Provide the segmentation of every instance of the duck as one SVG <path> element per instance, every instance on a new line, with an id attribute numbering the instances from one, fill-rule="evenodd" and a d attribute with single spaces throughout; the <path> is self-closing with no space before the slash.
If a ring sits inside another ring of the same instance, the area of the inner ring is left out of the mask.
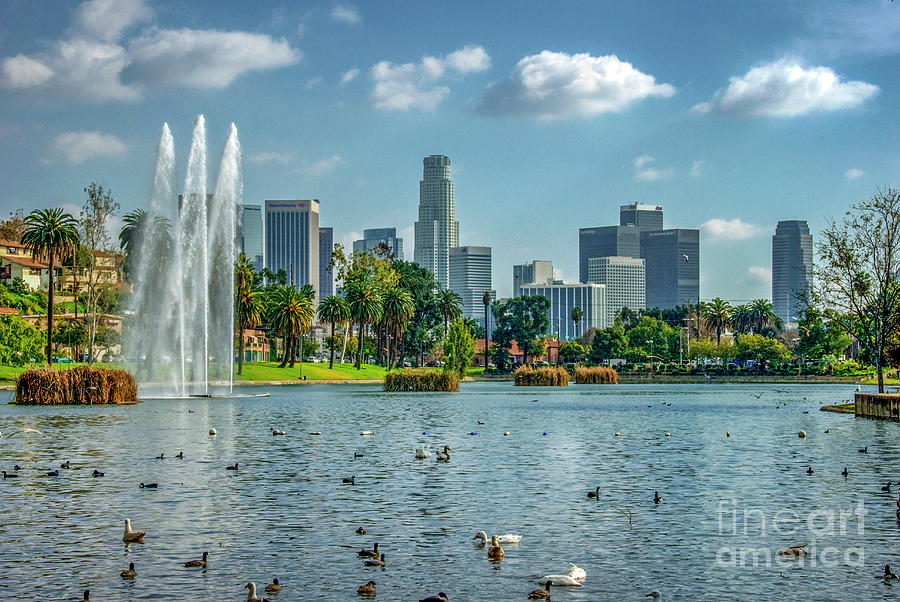
<path id="1" fill-rule="evenodd" d="M 442 461 L 446 462 L 450 460 L 450 448 L 448 445 L 444 445 L 443 449 L 437 452 L 436 453 L 436 461 Z"/>
<path id="2" fill-rule="evenodd" d="M 372 550 L 366 549 L 362 549 L 358 552 L 358 556 L 366 558 L 377 558 L 379 554 L 378 549 L 379 551 L 379 546 L 377 542 L 375 542 Z"/>
<path id="3" fill-rule="evenodd" d="M 385 566 L 385 555 L 383 552 L 378 559 L 373 558 L 365 561 L 364 564 L 367 566 Z"/>
<path id="4" fill-rule="evenodd" d="M 14 470 L 18 471 L 22 469 L 17 463 L 14 467 Z"/>
<path id="5" fill-rule="evenodd" d="M 66 469 L 70 469 L 70 461 L 67 461 L 60 464 L 60 468 Z"/>
<path id="6" fill-rule="evenodd" d="M 364 584 L 358 587 L 357 594 L 363 596 L 374 596 L 376 593 L 376 583 L 373 579 Z"/>
<path id="7" fill-rule="evenodd" d="M 273 429 L 272 427 L 271 432 L 273 436 L 282 436 L 287 435 L 285 431 L 274 428 Z"/>
<path id="8" fill-rule="evenodd" d="M 488 550 L 488 558 L 493 561 L 498 561 L 503 559 L 504 553 L 503 549 L 500 545 L 498 536 L 494 535 L 492 538 L 491 546 Z"/>
<path id="9" fill-rule="evenodd" d="M 81 602 L 90 602 L 90 591 L 91 590 L 88 589 L 84 590 L 83 599 Z"/>
<path id="10" fill-rule="evenodd" d="M 884 492 L 890 492 L 891 490 L 891 482 L 887 482 L 887 484 L 886 485 L 881 487 L 881 491 Z"/>
<path id="11" fill-rule="evenodd" d="M 414 457 L 417 459 L 426 459 L 428 456 L 423 446 L 418 448 L 416 448 Z"/>
<path id="12" fill-rule="evenodd" d="M 128 570 L 123 570 L 120 574 L 121 578 L 125 580 L 131 580 L 135 579 L 136 575 L 136 571 L 134 569 L 134 562 L 130 562 Z"/>
<path id="13" fill-rule="evenodd" d="M 595 491 L 587 493 L 587 497 L 590 498 L 599 498 L 599 491 L 600 487 L 598 485 L 595 490 Z"/>
<path id="14" fill-rule="evenodd" d="M 778 554 L 780 556 L 795 557 L 800 557 L 805 556 L 809 553 L 804 549 L 807 546 L 805 545 L 798 545 L 792 546 L 784 550 L 779 551 Z"/>
<path id="15" fill-rule="evenodd" d="M 19 475 L 15 473 L 9 473 L 3 469 L 2 474 L 3 472 L 3 477 L 4 479 L 11 478 L 18 478 Z"/>
<path id="16" fill-rule="evenodd" d="M 859 454 L 860 453 L 864 453 L 867 454 L 868 452 L 868 448 L 866 447 L 858 449 Z"/>
<path id="17" fill-rule="evenodd" d="M 238 470 L 238 464 L 236 461 L 236 463 L 232 465 L 226 466 L 226 470 Z"/>
<path id="18" fill-rule="evenodd" d="M 270 593 L 275 593 L 281 591 L 282 587 L 279 582 L 278 578 L 273 578 L 273 582 L 267 585 L 264 589 L 265 592 Z"/>
<path id="19" fill-rule="evenodd" d="M 419 600 L 419 602 L 449 602 L 448 596 L 444 592 L 440 592 L 436 595 L 427 597 Z"/>
<path id="20" fill-rule="evenodd" d="M 555 586 L 581 587 L 582 583 L 586 578 L 586 571 L 573 564 L 566 574 L 562 574 L 546 575 L 538 580 L 538 584 L 545 585 L 548 581 L 552 581 Z"/>
<path id="21" fill-rule="evenodd" d="M 166 454 L 162 453 L 160 455 L 155 458 L 157 459 L 165 459 L 165 455 Z"/>
<path id="22" fill-rule="evenodd" d="M 810 465 L 807 470 L 806 472 L 808 475 L 812 475 L 814 471 L 813 470 Z"/>
<path id="23" fill-rule="evenodd" d="M 567 571 L 567 575 L 579 581 L 582 581 L 586 579 L 586 571 L 583 569 L 572 563 L 571 563 L 571 568 Z"/>
<path id="24" fill-rule="evenodd" d="M 658 491 L 654 491 L 654 504 L 658 504 L 664 500 L 664 498 L 659 495 Z"/>
<path id="25" fill-rule="evenodd" d="M 849 473 L 849 472 L 846 466 L 841 473 L 842 476 L 847 477 Z"/>
<path id="26" fill-rule="evenodd" d="M 354 459 L 356 459 L 364 457 L 364 454 L 359 452 L 354 452 Z"/>
<path id="27" fill-rule="evenodd" d="M 662 598 L 661 593 L 657 590 L 653 590 L 653 591 L 644 595 L 645 598 L 648 597 L 652 598 L 654 602 L 661 602 Z"/>
<path id="28" fill-rule="evenodd" d="M 140 484 L 140 488 L 158 488 L 158 483 L 146 483 L 141 482 Z"/>
<path id="29" fill-rule="evenodd" d="M 180 459 L 184 459 L 184 452 L 182 451 L 176 455 L 176 458 Z"/>
<path id="30" fill-rule="evenodd" d="M 92 473 L 92 477 L 104 477 L 105 475 L 105 473 L 95 469 Z"/>
<path id="31" fill-rule="evenodd" d="M 893 580 L 900 579 L 900 576 L 892 572 L 890 565 L 884 565 L 884 573 L 883 578 L 886 580 Z"/>
<path id="32" fill-rule="evenodd" d="M 124 543 L 133 543 L 131 542 L 143 543 L 143 538 L 147 533 L 143 531 L 134 531 L 132 528 L 131 523 L 129 518 L 125 518 L 125 528 L 123 538 Z"/>
<path id="33" fill-rule="evenodd" d="M 366 529 L 362 527 L 358 527 L 356 531 L 355 530 L 356 534 L 363 535 L 367 534 L 367 533 Z"/>
<path id="34" fill-rule="evenodd" d="M 523 536 L 521 535 L 505 534 L 503 535 L 494 535 L 500 544 L 516 544 L 520 542 Z M 480 531 L 471 539 L 476 540 L 480 540 L 475 544 L 480 545 L 486 545 L 488 540 L 486 533 L 484 531 Z"/>
<path id="35" fill-rule="evenodd" d="M 247 602 L 270 602 L 267 598 L 260 599 L 256 594 L 256 584 L 252 581 L 245 584 L 244 588 L 249 590 L 248 593 Z"/>
<path id="36" fill-rule="evenodd" d="M 342 482 L 346 484 L 350 484 L 355 485 L 355 475 L 350 477 L 346 477 L 342 479 Z"/>
<path id="37" fill-rule="evenodd" d="M 536 589 L 529 593 L 527 597 L 532 600 L 536 600 L 540 599 L 549 600 L 551 597 L 550 588 L 553 583 L 552 579 L 545 582 L 545 589 Z"/>
<path id="38" fill-rule="evenodd" d="M 56 477 L 54 476 L 59 476 L 59 474 L 60 474 L 58 469 L 55 470 L 51 471 L 50 471 L 46 473 L 47 476 Z"/>
<path id="39" fill-rule="evenodd" d="M 200 567 L 204 568 L 207 566 L 208 552 L 203 552 L 201 559 L 197 560 L 198 559 L 188 561 L 184 563 L 184 567 Z"/>

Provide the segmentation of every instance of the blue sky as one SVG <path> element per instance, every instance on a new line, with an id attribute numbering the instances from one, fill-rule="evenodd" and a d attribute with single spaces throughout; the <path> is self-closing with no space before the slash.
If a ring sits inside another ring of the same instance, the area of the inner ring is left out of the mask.
<path id="1" fill-rule="evenodd" d="M 136 0 L 7 0 L 0 7 L 0 210 L 82 204 L 84 187 L 94 180 L 111 188 L 125 211 L 147 203 L 155 147 L 163 121 L 169 123 L 176 140 L 178 164 L 184 170 L 193 120 L 198 113 L 206 115 L 211 165 L 216 165 L 230 122 L 236 122 L 244 151 L 245 203 L 272 198 L 320 198 L 322 225 L 335 226 L 335 239 L 348 244 L 366 228 L 397 226 L 411 259 L 422 157 L 431 153 L 451 156 L 461 243 L 493 246 L 494 285 L 502 297 L 511 292 L 512 264 L 548 258 L 566 279 L 577 279 L 578 228 L 618 223 L 618 205 L 637 201 L 664 205 L 666 226 L 701 228 L 701 297 L 740 300 L 770 296 L 771 236 L 779 219 L 807 219 L 815 235 L 851 203 L 871 196 L 878 187 L 899 186 L 900 4 L 882 0 L 845 2 L 566 2 L 560 8 L 543 1 L 428 3 L 398 2 L 155 2 Z"/>

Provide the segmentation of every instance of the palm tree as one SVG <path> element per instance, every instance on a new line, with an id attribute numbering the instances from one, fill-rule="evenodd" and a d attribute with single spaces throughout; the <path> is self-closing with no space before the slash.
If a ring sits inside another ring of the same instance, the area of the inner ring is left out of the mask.
<path id="1" fill-rule="evenodd" d="M 237 323 L 238 329 L 239 350 L 237 374 L 242 374 L 242 369 L 244 361 L 244 330 L 247 328 L 254 328 L 260 325 L 263 319 L 265 311 L 263 294 L 259 291 L 251 288 L 243 288 L 241 289 L 236 289 L 236 306 L 235 319 Z"/>
<path id="2" fill-rule="evenodd" d="M 443 289 L 438 292 L 437 297 L 438 310 L 444 320 L 444 336 L 446 338 L 449 322 L 460 317 L 462 313 L 461 307 L 463 300 L 457 293 L 449 289 Z"/>
<path id="3" fill-rule="evenodd" d="M 485 334 L 484 341 L 484 368 L 487 369 L 488 365 L 488 340 L 489 336 L 488 329 L 488 314 L 489 308 L 492 302 L 490 291 L 485 291 L 483 295 L 482 300 L 484 307 L 484 330 Z"/>
<path id="4" fill-rule="evenodd" d="M 358 323 L 358 339 L 356 369 L 361 369 L 361 364 L 366 326 L 378 321 L 382 315 L 383 309 L 380 292 L 374 278 L 368 275 L 362 275 L 348 282 L 345 291 L 351 312 L 351 317 Z"/>
<path id="5" fill-rule="evenodd" d="M 743 304 L 734 307 L 731 314 L 731 322 L 735 331 L 738 333 L 745 334 L 751 331 L 753 319 L 748 305 Z"/>
<path id="6" fill-rule="evenodd" d="M 52 365 L 52 346 L 54 291 L 54 263 L 56 258 L 61 258 L 72 253 L 78 243 L 77 222 L 73 217 L 59 208 L 52 209 L 38 209 L 33 211 L 24 219 L 25 225 L 25 230 L 22 235 L 20 241 L 35 260 L 47 259 L 49 268 L 49 285 L 47 325 L 47 363 Z"/>
<path id="7" fill-rule="evenodd" d="M 572 308 L 570 316 L 574 324 L 573 332 L 577 330 L 577 324 L 582 321 L 583 315 L 583 310 L 577 306 Z"/>
<path id="8" fill-rule="evenodd" d="M 716 344 L 720 344 L 722 330 L 728 327 L 731 323 L 731 318 L 732 308 L 728 302 L 724 301 L 720 298 L 716 297 L 711 302 L 704 304 L 703 312 L 705 321 L 716 331 Z"/>
<path id="9" fill-rule="evenodd" d="M 415 313 L 415 303 L 410 293 L 403 288 L 392 288 L 383 295 L 383 311 L 382 322 L 386 330 L 388 346 L 388 357 L 387 364 L 388 370 L 392 366 L 399 342 L 403 335 L 404 331 Z M 393 341 L 393 350 L 390 342 Z"/>
<path id="10" fill-rule="evenodd" d="M 334 349 L 334 340 L 335 324 L 341 324 L 342 325 L 350 319 L 350 307 L 346 300 L 341 297 L 332 294 L 321 301 L 317 311 L 319 319 L 325 321 L 330 322 L 331 328 L 331 349 L 330 354 L 329 369 L 333 369 Z"/>
<path id="11" fill-rule="evenodd" d="M 267 315 L 268 323 L 277 333 L 284 337 L 284 355 L 283 360 L 279 367 L 284 368 L 289 362 L 293 368 L 296 344 L 301 334 L 310 328 L 314 315 L 312 301 L 310 297 L 290 285 L 278 285 L 272 289 Z"/>
<path id="12" fill-rule="evenodd" d="M 778 318 L 775 313 L 773 304 L 768 299 L 758 299 L 751 301 L 749 307 L 749 311 L 754 327 L 755 334 L 761 334 L 765 327 L 778 323 Z"/>

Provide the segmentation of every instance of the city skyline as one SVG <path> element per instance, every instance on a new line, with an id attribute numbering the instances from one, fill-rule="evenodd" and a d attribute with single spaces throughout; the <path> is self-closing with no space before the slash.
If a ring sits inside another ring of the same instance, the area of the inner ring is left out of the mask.
<path id="1" fill-rule="evenodd" d="M 229 122 L 237 122 L 244 150 L 244 203 L 254 205 L 268 199 L 320 198 L 323 221 L 335 228 L 335 240 L 349 248 L 366 228 L 390 225 L 412 245 L 421 157 L 436 153 L 452 157 L 460 245 L 485 244 L 493 247 L 493 280 L 501 298 L 511 294 L 510 267 L 539 258 L 552 261 L 564 280 L 578 281 L 578 227 L 615 223 L 619 205 L 639 202 L 666 207 L 669 227 L 702 230 L 701 296 L 743 300 L 771 296 L 771 235 L 778 220 L 806 219 L 813 237 L 852 203 L 871 197 L 877 187 L 896 186 L 900 156 L 895 144 L 899 127 L 891 113 L 900 96 L 895 66 L 900 44 L 900 7 L 885 0 L 784 6 L 758 2 L 736 5 L 697 1 L 655 6 L 652 12 L 634 4 L 574 2 L 551 11 L 529 2 L 462 6 L 450 16 L 432 7 L 334 2 L 304 4 L 222 2 L 213 12 L 200 3 L 96 0 L 82 3 L 40 1 L 0 5 L 0 166 L 6 185 L 0 212 L 49 206 L 80 207 L 83 188 L 94 180 L 111 189 L 125 212 L 146 204 L 156 138 L 164 120 L 176 131 L 177 157 L 187 156 L 188 132 L 198 112 L 208 116 L 211 149 L 221 145 Z M 673 26 L 691 44 L 672 42 Z M 537 89 L 525 73 L 536 75 L 545 87 Z"/>

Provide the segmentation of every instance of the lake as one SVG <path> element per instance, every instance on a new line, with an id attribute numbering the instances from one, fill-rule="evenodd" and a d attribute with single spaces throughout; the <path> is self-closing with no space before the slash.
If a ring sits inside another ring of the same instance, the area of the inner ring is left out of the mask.
<path id="1" fill-rule="evenodd" d="M 456 394 L 386 394 L 376 385 L 314 385 L 237 389 L 251 394 L 267 390 L 270 398 L 151 400 L 133 406 L 23 407 L 0 405 L 0 468 L 10 471 L 19 463 L 19 478 L 0 481 L 0 568 L 5 596 L 20 599 L 79 599 L 89 587 L 95 600 L 245 600 L 247 580 L 262 587 L 277 576 L 285 589 L 272 600 L 350 600 L 368 579 L 377 581 L 377 600 L 416 600 L 443 590 L 451 600 L 524 600 L 543 574 L 566 572 L 571 561 L 588 572 L 582 588 L 553 588 L 553 601 L 637 600 L 656 589 L 668 600 L 725 599 L 897 599 L 900 588 L 879 578 L 886 563 L 900 573 L 900 529 L 895 513 L 898 485 L 883 493 L 881 486 L 900 480 L 900 425 L 818 411 L 820 405 L 850 399 L 854 385 L 639 385 L 514 388 L 511 383 L 464 383 Z M 478 532 L 524 534 L 520 545 L 506 545 L 504 560 L 493 564 L 471 538 Z M 355 552 L 378 541 L 386 557 L 386 568 L 365 567 Z M 124 518 L 147 533 L 143 544 L 122 544 Z M 809 556 L 785 561 L 776 551 L 807 543 Z M 206 551 L 210 554 L 206 571 L 181 566 Z M 450 445 L 451 462 L 435 462 L 434 450 Z M 124 582 L 118 575 L 133 561 L 137 580 Z M 45 474 L 68 459 L 72 468 L 50 478 Z M 430 447 L 428 460 L 413 459 L 416 447 Z M 40 429 L 48 438 L 32 433 L 9 434 L 26 427 Z M 139 488 L 140 483 L 159 482 L 158 489 Z M 286 436 L 271 436 L 272 427 L 285 430 Z M 586 498 L 599 485 L 599 500 Z"/>

